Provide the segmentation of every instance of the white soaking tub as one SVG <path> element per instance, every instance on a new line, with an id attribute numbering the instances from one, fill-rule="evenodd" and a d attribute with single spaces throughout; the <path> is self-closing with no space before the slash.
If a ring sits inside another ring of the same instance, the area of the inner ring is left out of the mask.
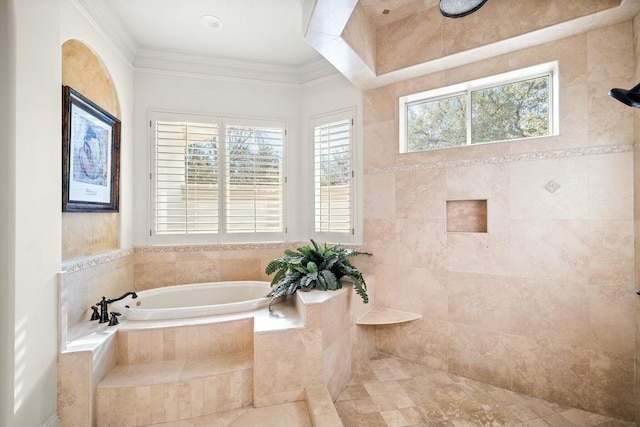
<path id="1" fill-rule="evenodd" d="M 130 297 L 112 304 L 108 310 L 121 313 L 124 319 L 131 320 L 164 320 L 235 313 L 253 310 L 268 306 L 270 298 L 265 297 L 271 289 L 269 281 L 225 281 L 171 286 L 146 290 L 137 292 L 138 297 L 134 300 Z"/>

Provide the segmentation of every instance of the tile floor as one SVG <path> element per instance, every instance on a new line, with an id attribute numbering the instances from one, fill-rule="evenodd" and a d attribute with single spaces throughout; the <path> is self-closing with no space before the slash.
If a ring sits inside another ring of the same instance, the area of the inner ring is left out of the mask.
<path id="1" fill-rule="evenodd" d="M 635 427 L 634 423 L 626 422 L 568 407 L 512 392 L 383 354 L 375 354 L 370 361 L 352 380 L 336 401 L 336 407 L 345 427 L 378 427 L 424 426 L 461 427 L 480 426 L 551 427 Z M 295 402 L 270 407 L 256 408 L 249 407 L 184 421 L 153 425 L 156 427 L 312 427 L 305 402 Z"/>
<path id="2" fill-rule="evenodd" d="M 148 427 L 299 427 L 312 427 L 305 401 L 296 402 L 259 408 L 247 407 L 186 420 L 157 424 Z"/>
<path id="3" fill-rule="evenodd" d="M 559 427 L 632 427 L 636 425 L 580 410 L 574 409 L 516 393 L 434 369 L 382 354 L 375 354 L 370 361 L 352 380 L 336 401 L 336 407 L 345 427 L 441 426 L 446 427 L 479 426 Z"/>

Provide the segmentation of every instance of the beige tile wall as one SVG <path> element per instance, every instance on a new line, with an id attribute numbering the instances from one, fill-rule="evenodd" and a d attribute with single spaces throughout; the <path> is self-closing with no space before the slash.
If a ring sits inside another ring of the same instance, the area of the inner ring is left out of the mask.
<path id="1" fill-rule="evenodd" d="M 635 280 L 635 288 L 640 290 L 640 188 L 640 150 L 636 149 L 634 153 L 634 202 L 635 236 L 635 269 L 636 273 Z M 634 49 L 635 57 L 636 61 L 635 66 L 635 76 L 633 84 L 637 84 L 640 80 L 640 15 L 637 15 L 633 21 Z M 640 362 L 637 357 L 640 343 L 640 298 L 635 298 L 636 339 L 636 373 L 640 367 Z M 640 398 L 638 378 L 636 375 L 635 411 L 637 420 L 640 413 Z M 636 109 L 634 113 L 635 131 L 635 135 L 640 135 L 640 109 Z"/>
<path id="2" fill-rule="evenodd" d="M 304 399 L 305 388 L 312 385 L 325 384 L 334 401 L 351 379 L 364 365 L 375 351 L 374 332 L 372 327 L 364 327 L 356 325 L 356 321 L 368 311 L 371 306 L 364 304 L 350 284 L 334 292 L 313 291 L 308 293 L 299 291 L 295 297 L 296 304 L 304 320 L 305 328 L 255 333 L 254 344 L 254 375 L 255 379 L 254 404 L 259 407 Z M 374 298 L 374 278 L 367 275 L 368 292 L 371 305 Z"/>
<path id="3" fill-rule="evenodd" d="M 269 261 L 282 255 L 285 248 L 296 248 L 296 243 L 284 244 L 205 246 L 140 247 L 136 249 L 134 286 L 136 290 L 142 290 L 173 285 L 219 281 L 248 280 L 272 280 L 264 272 Z"/>
<path id="4" fill-rule="evenodd" d="M 364 92 L 364 176 L 365 248 L 375 254 L 365 268 L 376 275 L 377 306 L 421 313 L 425 320 L 404 325 L 377 327 L 376 344 L 378 350 L 513 390 L 631 421 L 634 413 L 635 296 L 634 289 L 634 159 L 633 110 L 607 96 L 610 87 L 632 87 L 634 66 L 632 24 L 627 22 L 459 68 L 447 70 Z M 400 155 L 398 151 L 398 96 L 558 59 L 560 74 L 560 135 L 548 138 Z M 446 200 L 487 199 L 488 233 L 446 233 Z M 416 54 L 410 49 L 399 49 L 392 60 L 401 65 Z"/>
<path id="5" fill-rule="evenodd" d="M 100 301 L 103 295 L 107 298 L 115 298 L 133 289 L 134 269 L 134 250 L 118 250 L 103 254 L 66 263 L 62 266 L 63 271 L 60 276 L 60 348 L 64 349 L 66 343 L 75 339 L 78 333 L 83 334 L 82 327 L 88 322 L 92 311 L 90 307 Z"/>
<path id="6" fill-rule="evenodd" d="M 196 325 L 145 329 L 119 330 L 116 336 L 117 349 L 116 353 L 117 365 L 123 365 L 136 364 L 175 360 L 207 360 L 219 355 L 253 353 L 253 318 L 225 322 Z"/>
<path id="7" fill-rule="evenodd" d="M 620 0 L 597 0 L 582 2 L 565 2 L 559 7 L 559 3 L 546 0 L 511 0 L 499 2 L 487 2 L 479 11 L 462 19 L 442 19 L 438 8 L 435 3 L 403 18 L 377 27 L 376 36 L 376 71 L 378 75 L 420 64 L 446 56 L 458 54 L 469 50 L 505 40 L 576 18 L 590 15 L 620 5 Z M 353 44 L 357 51 L 360 46 Z"/>

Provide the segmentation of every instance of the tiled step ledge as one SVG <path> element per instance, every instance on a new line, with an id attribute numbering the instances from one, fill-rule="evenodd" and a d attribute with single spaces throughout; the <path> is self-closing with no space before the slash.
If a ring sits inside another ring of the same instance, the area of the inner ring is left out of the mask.
<path id="1" fill-rule="evenodd" d="M 241 354 L 229 354 L 214 356 L 205 360 L 171 360 L 136 364 L 118 365 L 99 383 L 97 389 L 134 387 L 138 386 L 170 383 L 208 377 L 238 371 L 252 369 L 253 365 L 253 355 L 249 352 Z"/>
<path id="2" fill-rule="evenodd" d="M 96 391 L 96 425 L 132 425 L 139 426 L 183 420 L 244 407 L 253 404 L 253 357 L 251 352 L 218 356 L 203 360 L 178 360 L 125 365 L 120 365 L 113 369 L 99 384 Z"/>
<path id="3" fill-rule="evenodd" d="M 343 427 L 343 424 L 338 414 L 326 385 L 321 385 L 306 387 L 305 392 L 305 396 L 310 419 L 313 427 Z"/>
<path id="4" fill-rule="evenodd" d="M 361 325 L 386 325 L 395 324 L 413 321 L 422 319 L 422 315 L 414 313 L 390 309 L 386 308 L 387 309 L 375 309 L 368 312 L 357 320 L 356 324 Z"/>

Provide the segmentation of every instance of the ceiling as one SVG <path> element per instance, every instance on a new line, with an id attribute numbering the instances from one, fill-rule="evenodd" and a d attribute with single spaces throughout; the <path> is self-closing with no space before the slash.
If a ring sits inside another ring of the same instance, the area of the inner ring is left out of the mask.
<path id="1" fill-rule="evenodd" d="M 302 0 L 79 0 L 80 3 L 99 25 L 115 36 L 132 58 L 193 59 L 213 61 L 226 66 L 245 68 L 279 67 L 281 71 L 293 73 L 331 67 L 327 61 L 303 39 Z M 359 0 L 373 26 L 379 26 L 415 13 L 421 9 L 434 6 L 439 0 Z M 213 30 L 205 27 L 200 21 L 203 15 L 211 15 L 221 19 L 221 29 Z"/>
<path id="2" fill-rule="evenodd" d="M 228 75 L 243 73 L 258 78 L 265 72 L 280 75 L 284 79 L 311 80 L 336 73 L 336 68 L 359 87 L 378 86 L 396 78 L 396 74 L 388 72 L 379 77 L 369 68 L 354 68 L 353 64 L 365 64 L 368 51 L 356 52 L 357 47 L 346 49 L 338 23 L 346 24 L 353 10 L 354 0 L 325 0 L 314 3 L 309 0 L 76 0 L 94 20 L 123 50 L 138 67 L 149 67 L 149 61 L 171 61 L 175 64 L 193 64 L 215 67 Z M 440 0 L 357 0 L 369 27 L 374 29 L 435 7 Z M 606 23 L 620 22 L 638 11 L 640 0 L 620 0 L 620 5 L 599 13 L 597 21 L 588 16 L 548 28 L 547 34 L 532 30 L 529 38 L 519 37 L 522 46 L 504 40 L 503 46 L 522 48 L 527 40 L 538 43 L 560 34 L 558 27 L 564 26 L 566 35 L 598 22 Z M 322 45 L 327 40 L 308 38 L 331 60 L 331 64 L 304 39 L 303 17 L 304 5 L 314 4 L 314 16 L 326 20 L 318 34 L 328 31 L 333 42 Z M 220 29 L 206 28 L 200 21 L 203 15 L 211 15 L 221 19 Z M 428 66 L 443 66 L 437 61 L 431 61 L 422 67 L 409 67 L 410 71 L 400 70 L 407 79 L 406 72 L 429 72 Z M 327 50 L 335 45 L 341 48 L 332 56 Z M 477 55 L 464 55 L 469 61 L 482 59 Z M 493 46 L 487 46 L 487 55 L 496 55 Z M 549 4 L 562 4 L 565 0 L 545 0 Z M 357 39 L 355 44 L 362 44 L 363 40 Z M 340 36 L 330 33 L 335 29 Z M 361 59 L 353 54 L 364 54 Z"/>
<path id="3" fill-rule="evenodd" d="M 326 61 L 303 39 L 302 18 L 302 8 L 299 0 L 83 0 L 82 4 L 101 26 L 105 27 L 125 45 L 133 57 L 167 57 L 173 55 L 213 58 L 219 61 L 240 65 L 262 64 L 295 69 Z M 212 15 L 220 19 L 222 24 L 220 29 L 213 30 L 205 27 L 201 22 L 202 15 Z"/>
<path id="4" fill-rule="evenodd" d="M 439 0 L 359 0 L 360 5 L 363 7 L 368 19 L 375 28 L 389 23 L 418 13 L 439 4 Z"/>

